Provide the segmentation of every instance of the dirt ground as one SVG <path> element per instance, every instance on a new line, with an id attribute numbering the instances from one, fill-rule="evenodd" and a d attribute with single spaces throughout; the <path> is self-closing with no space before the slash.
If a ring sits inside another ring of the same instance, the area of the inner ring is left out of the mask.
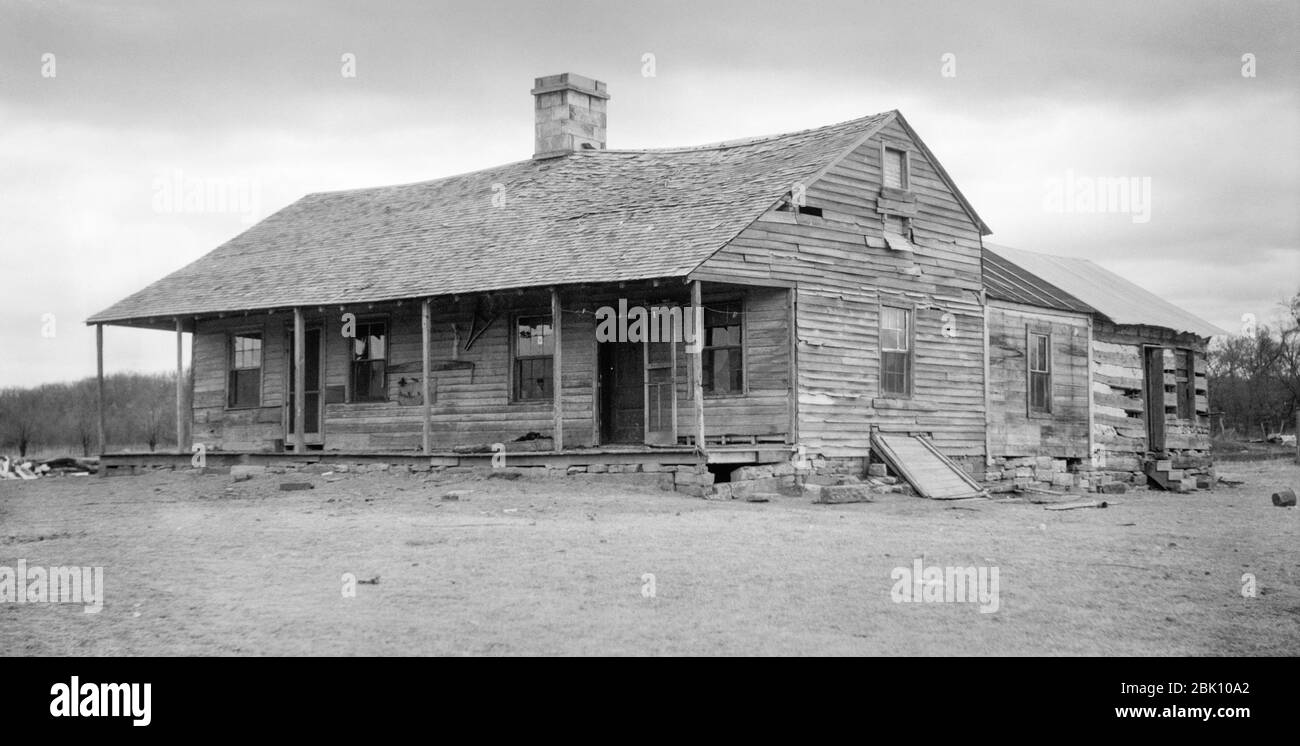
<path id="1" fill-rule="evenodd" d="M 1054 511 L 1022 500 L 941 502 L 898 496 L 867 504 L 817 505 L 793 497 L 770 503 L 712 502 L 618 483 L 613 478 L 531 477 L 509 480 L 474 475 L 433 480 L 414 474 L 265 475 L 235 484 L 230 476 L 181 472 L 122 478 L 68 477 L 0 484 L 0 566 L 104 566 L 105 603 L 98 615 L 71 604 L 0 603 L 0 653 L 7 655 L 748 655 L 1300 655 L 1300 512 L 1272 506 L 1268 495 L 1283 485 L 1300 491 L 1300 466 L 1274 462 L 1224 465 L 1245 485 L 1183 496 L 1146 490 L 1108 497 L 1109 508 Z M 999 573 L 999 609 L 983 614 L 975 603 L 896 603 L 891 572 L 920 558 L 925 565 L 995 567 Z M 353 598 L 342 594 L 345 572 L 363 581 Z M 311 481 L 315 490 L 279 491 L 285 481 Z M 1255 597 L 1242 595 L 1246 572 L 1257 580 Z"/>

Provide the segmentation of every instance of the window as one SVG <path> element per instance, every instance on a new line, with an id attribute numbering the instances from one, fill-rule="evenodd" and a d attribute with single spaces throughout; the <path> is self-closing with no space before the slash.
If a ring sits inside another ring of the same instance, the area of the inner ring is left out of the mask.
<path id="1" fill-rule="evenodd" d="M 1194 353 L 1190 350 L 1175 350 L 1175 388 L 1177 404 L 1176 416 L 1180 419 L 1194 419 L 1196 411 L 1195 400 L 1195 383 Z"/>
<path id="2" fill-rule="evenodd" d="M 551 315 L 521 316 L 516 319 L 514 346 L 514 400 L 521 401 L 547 400 L 553 397 L 553 376 L 554 334 Z"/>
<path id="3" fill-rule="evenodd" d="M 716 303 L 714 307 L 706 307 L 704 318 L 704 344 L 702 350 L 703 389 L 705 393 L 718 394 L 738 394 L 744 391 L 743 369 L 742 312 L 741 302 Z"/>
<path id="4" fill-rule="evenodd" d="M 1028 403 L 1030 413 L 1048 413 L 1052 412 L 1051 358 L 1051 348 L 1050 335 L 1030 332 L 1028 336 Z"/>
<path id="5" fill-rule="evenodd" d="M 907 152 L 903 150 L 889 147 L 883 147 L 883 185 L 891 188 L 904 190 L 909 188 L 908 181 Z"/>
<path id="6" fill-rule="evenodd" d="M 230 353 L 230 366 L 228 386 L 228 407 L 233 408 L 251 408 L 260 406 L 262 363 L 262 335 L 258 333 L 241 333 L 231 336 Z"/>
<path id="7" fill-rule="evenodd" d="M 351 401 L 357 402 L 368 401 L 387 401 L 386 369 L 387 353 L 386 322 L 381 321 L 357 322 L 354 338 L 352 340 L 351 371 Z"/>
<path id="8" fill-rule="evenodd" d="M 880 320 L 880 344 L 881 366 L 880 382 L 882 394 L 888 395 L 909 396 L 911 392 L 911 340 L 912 310 L 882 306 Z"/>

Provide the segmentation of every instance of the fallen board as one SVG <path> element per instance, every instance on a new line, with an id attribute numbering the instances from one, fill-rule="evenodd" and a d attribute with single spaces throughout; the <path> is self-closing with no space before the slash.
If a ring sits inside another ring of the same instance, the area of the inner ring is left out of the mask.
<path id="1" fill-rule="evenodd" d="M 881 457 L 923 497 L 935 499 L 958 499 L 985 496 L 984 490 L 953 462 L 942 454 L 924 437 L 905 434 L 889 434 L 875 431 L 871 438 L 873 447 Z"/>

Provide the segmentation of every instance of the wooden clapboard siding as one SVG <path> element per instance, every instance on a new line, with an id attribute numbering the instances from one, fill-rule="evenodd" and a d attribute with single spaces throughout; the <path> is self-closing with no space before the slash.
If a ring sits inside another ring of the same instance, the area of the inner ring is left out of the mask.
<path id="1" fill-rule="evenodd" d="M 548 306 L 533 303 L 502 311 L 468 351 L 464 349 L 475 310 L 472 297 L 457 304 L 435 304 L 431 313 L 432 446 L 435 450 L 513 441 L 532 432 L 550 438 L 553 426 L 551 401 L 512 402 L 510 336 L 513 317 L 518 314 L 549 314 Z M 403 405 L 397 394 L 403 378 L 414 391 L 421 389 L 422 326 L 418 304 L 409 303 L 380 315 L 389 321 L 388 401 L 334 403 L 327 405 L 325 425 L 326 448 L 344 450 L 414 450 L 422 446 L 423 412 L 418 397 Z M 586 316 L 566 312 L 562 318 L 563 372 L 561 385 L 566 444 L 589 444 L 592 438 L 594 353 L 593 345 L 594 321 Z M 347 385 L 348 370 L 347 340 L 339 333 L 330 335 L 331 384 Z M 473 367 L 437 369 L 453 361 Z M 459 330 L 460 350 L 454 350 L 457 334 L 453 327 Z M 573 301 L 563 301 L 566 311 L 574 307 Z M 358 314 L 360 320 L 376 314 Z"/>
<path id="2" fill-rule="evenodd" d="M 213 449 L 236 450 L 269 450 L 275 440 L 283 438 L 282 407 L 284 392 L 284 341 L 274 317 L 263 314 L 196 321 L 193 336 L 193 366 L 194 392 L 191 408 L 191 424 L 194 443 Z M 230 335 L 237 331 L 260 331 L 263 336 L 261 407 L 235 410 L 226 409 Z"/>
<path id="3" fill-rule="evenodd" d="M 805 188 L 806 205 L 824 209 L 821 217 L 771 209 L 699 268 L 704 272 L 729 275 L 753 282 L 778 281 L 797 286 L 798 384 L 799 438 L 810 450 L 831 456 L 863 456 L 868 453 L 870 427 L 932 433 L 936 446 L 950 456 L 971 457 L 984 455 L 983 334 L 979 229 L 919 149 L 912 150 L 910 187 L 917 200 L 913 223 L 916 251 L 908 255 L 883 248 L 881 215 L 876 208 L 881 183 L 880 138 L 907 143 L 910 135 L 894 122 Z M 914 393 L 910 399 L 884 399 L 879 394 L 878 309 L 882 303 L 914 308 Z M 943 335 L 943 314 L 950 314 L 956 325 L 956 337 Z"/>
<path id="4" fill-rule="evenodd" d="M 195 442 L 226 450 L 269 450 L 275 440 L 285 438 L 284 411 L 291 314 L 277 314 L 199 321 L 194 336 L 194 397 L 193 414 Z M 509 441 L 531 432 L 551 436 L 551 402 L 514 403 L 510 401 L 509 325 L 514 312 L 547 313 L 546 307 L 505 310 L 470 350 L 460 349 L 458 359 L 475 367 L 434 371 L 433 435 L 435 449 Z M 421 447 L 423 418 L 418 398 L 405 405 L 399 401 L 398 392 L 402 378 L 416 391 L 420 390 L 422 341 L 419 304 L 406 303 L 401 306 L 349 309 L 361 321 L 380 319 L 388 321 L 388 402 L 338 402 L 326 404 L 323 426 L 326 450 L 413 450 Z M 564 314 L 563 388 L 566 441 L 586 445 L 592 440 L 594 354 L 593 323 L 590 317 Z M 232 411 L 225 407 L 229 333 L 254 328 L 263 332 L 262 408 Z M 324 336 L 324 385 L 341 397 L 349 385 L 350 341 L 342 336 L 342 310 L 311 309 L 306 315 L 307 325 L 321 325 Z M 469 331 L 474 306 L 471 298 L 457 306 L 447 304 L 435 309 L 432 333 L 434 365 L 452 360 L 453 324 L 458 325 L 462 347 Z"/>
<path id="5" fill-rule="evenodd" d="M 788 313 L 785 288 L 741 287 L 704 283 L 702 301 L 707 308 L 725 301 L 739 301 L 742 305 L 742 334 L 744 362 L 745 393 L 729 395 L 706 395 L 704 406 L 706 439 L 739 436 L 761 437 L 767 440 L 786 440 L 789 435 L 789 398 L 790 394 Z M 688 358 L 679 351 L 677 368 L 678 392 L 677 429 L 680 441 L 694 433 L 694 407 Z"/>
<path id="6" fill-rule="evenodd" d="M 1086 315 L 1060 312 L 1038 312 L 1031 308 L 991 302 L 988 317 L 990 381 L 988 423 L 991 455 L 1012 457 L 1045 456 L 1060 458 L 1084 458 L 1088 456 L 1088 386 L 1088 347 L 1089 321 Z M 1028 413 L 1027 335 L 1028 331 L 1051 334 L 1052 410 L 1050 414 Z"/>

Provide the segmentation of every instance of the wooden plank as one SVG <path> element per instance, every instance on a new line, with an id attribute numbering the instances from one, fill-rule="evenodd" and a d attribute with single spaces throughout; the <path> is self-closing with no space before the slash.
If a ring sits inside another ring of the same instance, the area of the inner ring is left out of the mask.
<path id="1" fill-rule="evenodd" d="M 553 369 L 552 373 L 553 383 L 553 446 L 557 452 L 563 450 L 563 400 L 562 353 L 562 328 L 563 324 L 561 300 L 558 289 L 552 287 L 550 293 L 552 327 L 554 336 Z"/>
<path id="2" fill-rule="evenodd" d="M 794 287 L 787 290 L 787 321 L 788 353 L 787 366 L 788 383 L 787 392 L 789 412 L 788 443 L 795 444 L 799 442 L 798 369 L 798 352 L 797 291 Z"/>
<path id="3" fill-rule="evenodd" d="M 992 428 L 988 426 L 993 413 L 990 374 L 990 326 L 989 319 L 990 311 L 989 302 L 986 291 L 981 290 L 980 297 L 982 302 L 983 334 L 983 373 L 984 377 L 983 392 L 986 425 L 984 434 L 985 456 L 985 466 L 992 466 L 994 457 L 992 450 Z"/>
<path id="4" fill-rule="evenodd" d="M 703 374 L 702 360 L 704 340 L 696 338 L 696 345 L 698 349 L 691 357 L 693 385 L 693 393 L 695 408 L 695 443 L 697 450 L 701 453 L 705 453 L 705 426 L 703 384 L 702 380 Z M 697 326 L 697 330 L 702 324 L 704 309 L 702 298 L 702 286 L 700 280 L 694 280 L 691 284 L 691 305 L 696 315 L 701 319 L 701 324 Z"/>
<path id="5" fill-rule="evenodd" d="M 431 367 L 431 310 L 430 301 L 427 297 L 421 303 L 422 346 L 422 445 L 423 451 L 426 455 L 432 453 L 432 404 Z"/>
<path id="6" fill-rule="evenodd" d="M 1096 403 L 1095 398 L 1092 394 L 1094 378 L 1093 351 L 1094 333 L 1092 317 L 1087 318 L 1087 353 L 1086 357 L 1087 377 L 1087 443 L 1088 447 L 1087 452 L 1091 458 L 1094 446 L 1094 434 L 1093 430 L 1094 414 Z"/>
<path id="7" fill-rule="evenodd" d="M 100 455 L 107 453 L 105 422 L 104 368 L 103 355 L 104 342 L 103 337 L 103 324 L 96 324 L 96 348 L 97 370 L 97 432 Z"/>
<path id="8" fill-rule="evenodd" d="M 982 489 L 968 477 L 962 469 L 948 459 L 923 437 L 900 434 L 887 434 L 877 431 L 871 435 L 871 443 L 891 465 L 898 472 L 924 497 L 939 499 L 957 499 L 982 495 Z"/>
<path id="9" fill-rule="evenodd" d="M 305 390 L 305 323 L 302 309 L 298 307 L 293 311 L 294 321 L 294 379 L 293 386 L 294 410 L 292 414 L 294 423 L 294 453 L 299 454 L 306 453 L 305 424 L 305 403 L 306 397 L 302 394 Z"/>
<path id="10" fill-rule="evenodd" d="M 184 441 L 185 417 L 184 391 L 183 382 L 184 377 L 183 354 L 183 322 L 180 317 L 175 318 L 176 339 L 176 380 L 175 403 L 177 453 L 187 453 L 188 449 Z"/>

